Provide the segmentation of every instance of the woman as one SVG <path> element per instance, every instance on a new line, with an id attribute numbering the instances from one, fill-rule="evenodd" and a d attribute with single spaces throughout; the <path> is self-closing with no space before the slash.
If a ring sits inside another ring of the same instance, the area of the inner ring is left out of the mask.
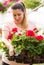
<path id="1" fill-rule="evenodd" d="M 11 56 L 15 55 L 14 54 L 14 50 L 10 42 L 10 41 L 7 40 L 7 37 L 10 32 L 11 32 L 12 28 L 17 27 L 19 32 L 20 30 L 24 31 L 30 29 L 32 30 L 36 27 L 34 23 L 33 23 L 28 20 L 27 21 L 26 15 L 26 11 L 25 6 L 22 2 L 18 2 L 16 3 L 12 6 L 12 11 L 14 19 L 14 22 L 8 23 L 5 24 L 7 25 L 4 25 L 2 33 L 3 41 L 5 44 L 5 45 L 9 50 L 10 57 Z M 9 61 L 5 56 L 4 54 L 2 57 L 3 64 L 2 62 L 2 65 L 18 65 L 16 64 L 18 63 L 15 64 L 15 61 Z M 27 64 L 18 64 L 21 65 L 29 65 Z"/>

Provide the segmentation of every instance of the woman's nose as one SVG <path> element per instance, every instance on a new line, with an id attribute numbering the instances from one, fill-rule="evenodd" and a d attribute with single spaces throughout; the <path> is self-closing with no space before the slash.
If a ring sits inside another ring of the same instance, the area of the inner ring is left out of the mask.
<path id="1" fill-rule="evenodd" d="M 16 20 L 20 19 L 18 18 L 20 17 L 16 16 Z"/>

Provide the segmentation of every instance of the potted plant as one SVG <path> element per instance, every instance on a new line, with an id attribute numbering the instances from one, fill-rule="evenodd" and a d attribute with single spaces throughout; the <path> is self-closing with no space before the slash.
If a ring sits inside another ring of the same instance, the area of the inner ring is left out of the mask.
<path id="1" fill-rule="evenodd" d="M 41 61 L 40 62 L 41 56 L 44 52 L 43 47 L 44 49 L 44 37 L 41 35 L 37 35 L 36 32 L 37 32 L 36 28 L 33 30 L 27 30 L 21 33 L 18 33 L 18 29 L 16 28 L 14 28 L 10 31 L 12 32 L 8 35 L 7 39 L 11 40 L 11 42 L 14 48 L 14 52 L 15 52 L 14 56 L 10 57 L 9 55 L 9 51 L 4 45 L 3 48 L 4 52 L 5 52 L 7 57 L 8 57 L 9 60 L 15 60 L 16 62 L 23 63 L 28 63 L 26 64 L 31 63 L 33 63 L 31 62 L 36 63 L 40 63 Z M 21 57 L 22 57 L 22 58 L 21 59 Z"/>

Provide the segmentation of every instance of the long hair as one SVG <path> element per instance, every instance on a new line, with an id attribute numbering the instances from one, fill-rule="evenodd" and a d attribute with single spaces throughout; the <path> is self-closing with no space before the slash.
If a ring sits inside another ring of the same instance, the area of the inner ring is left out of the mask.
<path id="1" fill-rule="evenodd" d="M 12 7 L 12 10 L 18 9 L 22 9 L 20 10 L 24 12 L 24 16 L 23 20 L 21 24 L 21 27 L 25 29 L 26 30 L 28 28 L 26 16 L 26 10 L 25 6 L 23 2 L 19 2 L 15 3 Z"/>

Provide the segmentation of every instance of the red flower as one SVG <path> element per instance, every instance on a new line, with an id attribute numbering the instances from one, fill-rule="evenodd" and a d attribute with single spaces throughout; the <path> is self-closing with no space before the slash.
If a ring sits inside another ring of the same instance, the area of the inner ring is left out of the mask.
<path id="1" fill-rule="evenodd" d="M 20 36 L 23 34 L 19 33 L 17 34 Z"/>
<path id="2" fill-rule="evenodd" d="M 37 29 L 38 28 L 34 28 L 33 31 L 36 31 Z"/>
<path id="3" fill-rule="evenodd" d="M 27 30 L 26 32 L 26 36 L 35 36 L 35 33 L 31 30 Z"/>
<path id="4" fill-rule="evenodd" d="M 36 39 L 40 41 L 43 40 L 43 36 L 39 35 L 40 36 L 36 36 Z"/>
<path id="5" fill-rule="evenodd" d="M 8 39 L 10 39 L 14 36 L 12 35 L 14 34 L 10 33 L 7 38 Z"/>
<path id="6" fill-rule="evenodd" d="M 12 31 L 13 32 L 17 32 L 18 31 L 17 28 L 13 28 Z"/>

